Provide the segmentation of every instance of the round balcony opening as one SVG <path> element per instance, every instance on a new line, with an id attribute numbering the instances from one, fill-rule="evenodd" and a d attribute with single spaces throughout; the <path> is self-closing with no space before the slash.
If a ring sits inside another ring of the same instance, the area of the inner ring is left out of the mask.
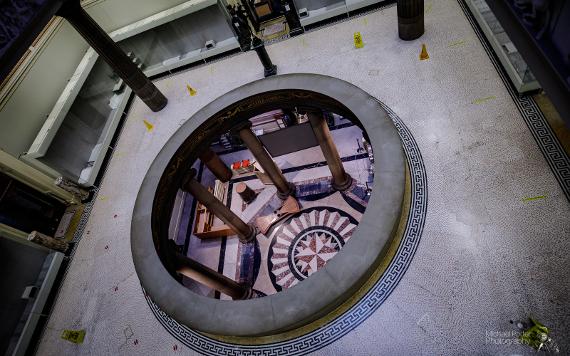
<path id="1" fill-rule="evenodd" d="M 139 192 L 133 217 L 132 244 L 135 266 L 143 287 L 153 301 L 170 316 L 188 327 L 218 335 L 239 336 L 270 335 L 308 324 L 333 310 L 362 286 L 386 256 L 386 251 L 400 223 L 405 183 L 405 159 L 397 131 L 379 103 L 363 91 L 341 80 L 322 76 L 301 74 L 280 76 L 247 84 L 217 99 L 193 115 L 168 141 L 151 166 Z"/>

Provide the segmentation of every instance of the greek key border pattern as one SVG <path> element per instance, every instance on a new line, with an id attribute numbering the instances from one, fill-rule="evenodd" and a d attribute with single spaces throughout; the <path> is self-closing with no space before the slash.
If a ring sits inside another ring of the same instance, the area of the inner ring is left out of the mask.
<path id="1" fill-rule="evenodd" d="M 388 113 L 399 133 L 407 159 L 411 177 L 411 204 L 405 231 L 395 256 L 386 271 L 365 296 L 346 312 L 328 324 L 314 331 L 291 340 L 263 345 L 246 346 L 221 342 L 207 337 L 179 323 L 170 317 L 155 304 L 145 292 L 145 297 L 153 314 L 172 336 L 191 349 L 206 355 L 262 355 L 266 356 L 281 355 L 301 355 L 318 350 L 332 343 L 347 334 L 359 325 L 378 309 L 396 287 L 405 273 L 418 247 L 425 223 L 428 201 L 427 175 L 419 148 L 410 131 L 398 116 L 388 107 L 380 103 Z"/>
<path id="2" fill-rule="evenodd" d="M 557 137 L 532 96 L 529 95 L 519 96 L 505 72 L 497 57 L 470 11 L 464 0 L 457 0 L 465 15 L 504 84 L 538 146 L 566 197 L 570 202 L 570 158 Z"/>

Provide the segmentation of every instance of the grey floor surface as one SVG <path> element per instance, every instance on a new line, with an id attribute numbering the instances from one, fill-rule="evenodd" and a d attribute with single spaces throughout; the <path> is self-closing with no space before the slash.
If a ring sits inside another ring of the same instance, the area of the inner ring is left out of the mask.
<path id="1" fill-rule="evenodd" d="M 496 355 L 532 354 L 532 349 L 492 337 L 493 333 L 517 330 L 511 322 L 533 316 L 549 327 L 563 354 L 570 354 L 570 278 L 568 274 L 570 238 L 570 206 L 491 61 L 455 0 L 426 1 L 426 33 L 420 40 L 405 42 L 398 40 L 395 6 L 268 46 L 268 52 L 281 73 L 308 72 L 335 76 L 357 85 L 389 106 L 411 130 L 422 152 L 428 176 L 429 198 L 425 229 L 415 257 L 399 285 L 377 312 L 346 336 L 318 351 L 317 355 L 491 354 Z M 133 266 L 130 249 L 130 220 L 139 186 L 155 155 L 179 126 L 201 107 L 228 91 L 262 76 L 262 69 L 254 53 L 248 52 L 157 81 L 157 85 L 169 99 L 169 105 L 160 113 L 152 113 L 139 99 L 135 100 L 85 230 L 38 349 L 38 355 L 194 354 L 169 334 L 155 318 L 145 300 Z M 83 329 L 87 331 L 84 344 L 76 345 L 59 338 L 63 329 Z M 365 45 L 361 50 L 353 47 L 353 32 L 361 32 Z M 418 59 L 422 43 L 426 44 L 431 59 L 424 61 Z M 189 83 L 199 94 L 190 97 L 185 87 Z M 142 120 L 150 121 L 155 127 L 149 132 Z M 528 202 L 525 197 L 545 196 Z"/>

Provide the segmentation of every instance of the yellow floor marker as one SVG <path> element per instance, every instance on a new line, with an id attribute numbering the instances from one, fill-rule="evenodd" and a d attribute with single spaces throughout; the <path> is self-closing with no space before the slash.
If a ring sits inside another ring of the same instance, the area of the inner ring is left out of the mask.
<path id="1" fill-rule="evenodd" d="M 197 93 L 197 91 L 191 87 L 191 86 L 187 84 L 187 89 L 190 95 L 191 96 L 195 96 Z"/>
<path id="2" fill-rule="evenodd" d="M 523 202 L 527 202 L 537 200 L 546 198 L 546 196 L 544 195 L 542 196 L 529 197 L 525 197 L 521 200 L 523 200 Z"/>
<path id="3" fill-rule="evenodd" d="M 154 127 L 155 126 L 146 120 L 143 120 L 144 123 L 146 127 L 148 132 L 151 132 L 153 129 Z"/>
<path id="4" fill-rule="evenodd" d="M 490 100 L 496 99 L 496 96 L 489 96 L 487 97 L 475 99 L 476 100 L 472 101 L 472 104 L 474 104 L 478 105 Z"/>
<path id="5" fill-rule="evenodd" d="M 69 341 L 73 343 L 79 344 L 83 343 L 85 335 L 85 330 L 66 330 L 68 329 L 64 330 L 61 336 L 62 339 Z"/>
<path id="6" fill-rule="evenodd" d="M 448 47 L 453 47 L 460 46 L 465 44 L 465 41 L 463 40 L 459 40 L 454 42 L 453 42 L 448 45 Z"/>
<path id="7" fill-rule="evenodd" d="M 422 44 L 422 48 L 419 57 L 420 60 L 425 60 L 429 59 L 429 55 L 427 51 L 426 45 L 424 44 Z"/>
<path id="8" fill-rule="evenodd" d="M 355 32 L 354 35 L 354 42 L 355 48 L 360 48 L 364 47 L 364 44 L 360 32 Z"/>

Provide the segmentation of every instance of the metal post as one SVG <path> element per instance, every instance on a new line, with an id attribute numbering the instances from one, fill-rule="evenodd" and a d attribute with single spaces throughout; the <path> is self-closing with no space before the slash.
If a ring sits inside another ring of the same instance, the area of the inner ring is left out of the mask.
<path id="1" fill-rule="evenodd" d="M 255 36 L 254 35 L 252 45 L 253 43 L 253 49 L 255 50 L 257 55 L 261 62 L 264 67 L 264 76 L 266 77 L 271 76 L 277 74 L 277 66 L 273 64 L 266 50 L 262 40 Z"/>

